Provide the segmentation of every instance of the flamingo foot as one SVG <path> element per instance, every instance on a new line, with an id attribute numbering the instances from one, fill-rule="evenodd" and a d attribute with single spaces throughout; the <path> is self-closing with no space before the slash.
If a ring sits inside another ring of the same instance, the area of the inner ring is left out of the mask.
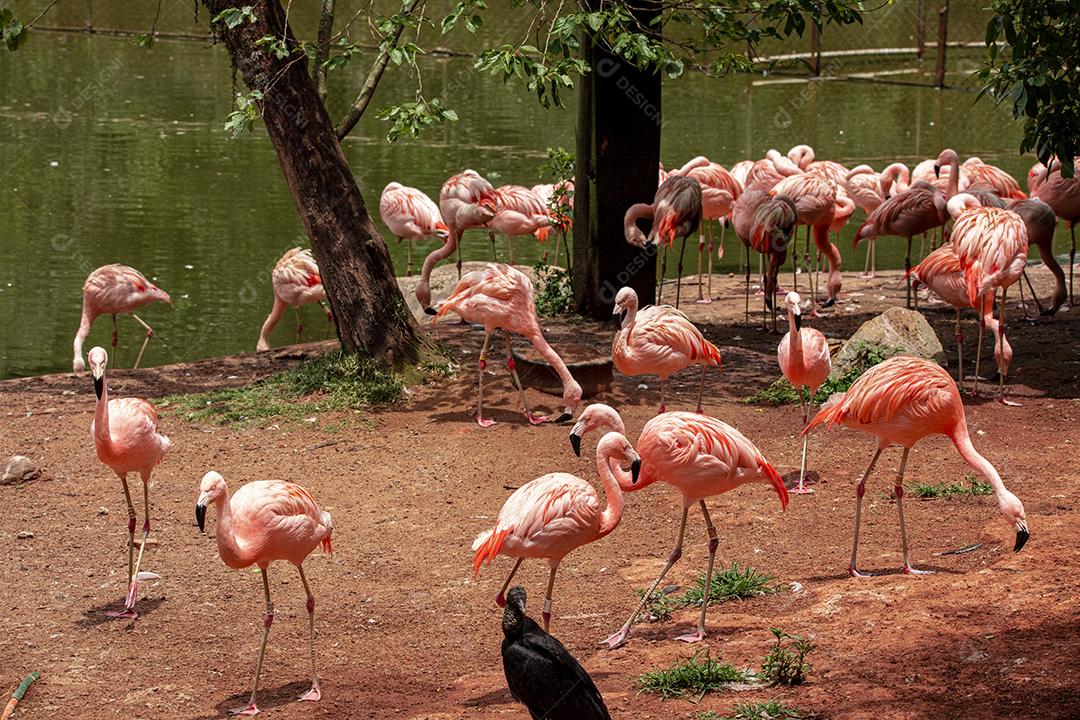
<path id="1" fill-rule="evenodd" d="M 821 308 L 828 308 L 834 306 L 837 300 L 838 299 L 834 297 L 830 297 L 821 303 Z"/>
<path id="2" fill-rule="evenodd" d="M 997 397 L 997 402 L 998 402 L 1005 406 L 1010 407 L 1022 407 L 1021 403 L 1010 400 L 1003 396 Z"/>
<path id="3" fill-rule="evenodd" d="M 128 610 L 134 607 L 137 596 L 138 580 L 136 579 L 130 583 L 129 590 L 126 600 L 125 606 Z"/>
<path id="4" fill-rule="evenodd" d="M 310 689 L 298 698 L 298 702 L 318 702 L 321 698 L 321 692 L 318 683 L 314 683 Z"/>
<path id="5" fill-rule="evenodd" d="M 868 577 L 872 577 L 875 575 L 872 573 L 864 572 L 859 570 L 854 564 L 849 565 L 848 572 L 850 576 L 855 577 L 867 578 Z"/>
<path id="6" fill-rule="evenodd" d="M 526 418 L 531 425 L 535 426 L 544 424 L 550 421 L 546 416 L 540 415 L 535 415 L 530 412 L 525 414 Z"/>
<path id="7" fill-rule="evenodd" d="M 124 609 L 123 611 L 109 611 L 105 613 L 105 616 L 116 619 L 123 619 L 134 620 L 138 618 L 138 614 L 133 608 L 129 607 Z"/>
<path id="8" fill-rule="evenodd" d="M 497 423 L 493 419 L 485 418 L 478 413 L 476 416 L 476 420 L 477 424 L 481 427 L 486 428 L 491 427 Z"/>
<path id="9" fill-rule="evenodd" d="M 926 570 L 920 570 L 913 567 L 909 565 L 904 565 L 902 570 L 905 574 L 916 575 L 929 575 L 934 574 L 934 571 Z"/>
<path id="10" fill-rule="evenodd" d="M 703 297 L 696 300 L 694 304 L 711 304 L 714 300 L 710 297 Z"/>
<path id="11" fill-rule="evenodd" d="M 626 643 L 629 635 L 629 625 L 625 625 L 618 630 L 618 631 L 599 643 L 599 645 L 608 649 L 615 649 Z"/>
<path id="12" fill-rule="evenodd" d="M 242 708 L 237 708 L 228 710 L 230 715 L 257 715 L 260 711 L 254 702 L 250 702 L 248 705 Z"/>
<path id="13" fill-rule="evenodd" d="M 813 494 L 814 490 L 810 488 L 805 487 L 803 483 L 800 483 L 795 487 L 787 491 L 791 494 Z"/>
<path id="14" fill-rule="evenodd" d="M 870 272 L 872 273 L 864 273 L 859 276 L 860 278 L 867 279 L 873 279 L 877 277 L 875 272 Z"/>
<path id="15" fill-rule="evenodd" d="M 676 640 L 691 644 L 703 641 L 705 637 L 705 633 L 703 629 L 699 628 L 693 632 L 675 638 Z"/>

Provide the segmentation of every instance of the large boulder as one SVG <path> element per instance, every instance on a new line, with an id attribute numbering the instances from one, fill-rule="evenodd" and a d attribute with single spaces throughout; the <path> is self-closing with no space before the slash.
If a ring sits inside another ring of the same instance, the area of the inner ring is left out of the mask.
<path id="1" fill-rule="evenodd" d="M 3 470 L 0 476 L 0 485 L 12 485 L 35 480 L 39 478 L 41 474 L 31 460 L 25 456 L 19 455 L 14 455 L 3 462 Z"/>
<path id="2" fill-rule="evenodd" d="M 911 355 L 933 360 L 947 367 L 947 358 L 942 345 L 931 326 L 919 312 L 899 307 L 894 307 L 866 322 L 845 342 L 833 361 L 832 378 L 842 377 L 859 359 L 859 349 L 862 344 L 876 345 L 887 350 L 890 355 L 902 354 Z"/>

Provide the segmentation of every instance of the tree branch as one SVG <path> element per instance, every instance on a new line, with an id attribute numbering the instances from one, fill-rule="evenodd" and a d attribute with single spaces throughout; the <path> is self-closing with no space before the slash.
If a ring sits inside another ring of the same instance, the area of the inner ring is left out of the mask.
<path id="1" fill-rule="evenodd" d="M 339 141 L 349 134 L 359 121 L 370 102 L 385 70 L 389 62 L 390 53 L 396 46 L 404 29 L 404 24 L 398 24 L 394 32 L 385 39 L 360 92 L 349 111 L 336 128 L 335 132 Z M 402 7 L 401 14 L 408 15 L 420 4 L 421 0 L 406 0 Z"/>
<path id="2" fill-rule="evenodd" d="M 329 55 L 336 0 L 323 0 L 318 29 L 317 46 L 312 72 L 317 88 L 319 98 L 324 101 L 327 93 L 327 70 L 325 63 Z"/>

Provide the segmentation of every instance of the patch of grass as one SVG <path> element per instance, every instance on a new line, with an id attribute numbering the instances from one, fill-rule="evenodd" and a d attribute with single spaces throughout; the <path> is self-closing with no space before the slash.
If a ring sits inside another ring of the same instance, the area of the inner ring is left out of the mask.
<path id="1" fill-rule="evenodd" d="M 861 341 L 855 344 L 855 360 L 844 375 L 838 378 L 828 378 L 818 390 L 814 398 L 820 403 L 836 393 L 846 392 L 855 381 L 867 370 L 886 359 L 902 352 L 901 348 L 889 348 Z M 780 378 L 767 387 L 744 399 L 746 404 L 774 405 L 799 404 L 799 395 L 795 388 L 784 378 Z M 808 398 L 808 392 L 803 394 Z"/>
<path id="2" fill-rule="evenodd" d="M 776 642 L 763 660 L 762 667 L 759 677 L 770 685 L 794 686 L 803 683 L 813 666 L 805 659 L 816 647 L 812 639 L 804 636 L 788 634 L 779 628 L 770 628 Z"/>
<path id="3" fill-rule="evenodd" d="M 714 659 L 707 652 L 687 659 L 667 669 L 654 670 L 641 675 L 638 680 L 639 691 L 660 695 L 661 699 L 667 699 L 688 696 L 700 697 L 710 692 L 723 692 L 733 683 L 744 682 L 749 678 L 750 673 Z"/>
<path id="4" fill-rule="evenodd" d="M 573 310 L 573 293 L 570 274 L 564 269 L 550 265 L 541 260 L 533 266 L 536 282 L 536 293 L 535 302 L 538 314 L 542 316 L 550 316 L 568 314 Z"/>
<path id="5" fill-rule="evenodd" d="M 177 413 L 185 419 L 239 427 L 262 424 L 271 419 L 298 422 L 316 412 L 353 409 L 394 402 L 405 395 L 405 386 L 400 377 L 367 358 L 340 350 L 307 360 L 292 368 L 250 385 L 201 393 L 168 396 L 157 401 L 159 409 Z"/>
<path id="6" fill-rule="evenodd" d="M 655 622 L 666 622 L 670 620 L 673 612 L 685 606 L 679 597 L 674 597 L 670 594 L 666 593 L 661 589 L 657 589 L 653 594 L 643 611 L 648 614 L 650 621 Z M 644 588 L 636 589 L 637 596 L 643 597 L 646 591 Z"/>
<path id="7" fill-rule="evenodd" d="M 695 720 L 797 720 L 803 717 L 801 711 L 786 705 L 777 700 L 771 700 L 755 703 L 741 702 L 731 709 L 727 715 L 721 715 L 712 710 L 697 715 Z"/>
<path id="8" fill-rule="evenodd" d="M 775 577 L 760 572 L 749 566 L 741 567 L 738 563 L 733 561 L 730 566 L 714 570 L 709 592 L 709 605 L 719 604 L 727 601 L 747 599 L 777 593 L 782 589 L 775 581 Z M 692 587 L 688 588 L 681 598 L 684 606 L 700 607 L 704 597 L 705 573 L 701 573 Z"/>
<path id="9" fill-rule="evenodd" d="M 991 485 L 981 481 L 976 476 L 968 474 L 962 483 L 947 483 L 943 482 L 934 484 L 926 483 L 921 483 L 915 486 L 915 493 L 919 498 L 927 499 L 965 495 L 975 496 L 990 495 L 994 493 Z"/>

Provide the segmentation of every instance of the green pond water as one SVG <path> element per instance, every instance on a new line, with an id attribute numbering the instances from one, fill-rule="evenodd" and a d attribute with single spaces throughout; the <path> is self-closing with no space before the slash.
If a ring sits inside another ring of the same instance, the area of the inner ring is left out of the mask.
<path id="1" fill-rule="evenodd" d="M 161 40 L 149 51 L 117 37 L 35 31 L 21 50 L 0 57 L 0 378 L 71 370 L 71 341 L 80 318 L 82 281 L 93 268 L 113 261 L 135 266 L 171 294 L 176 307 L 150 306 L 139 314 L 157 330 L 144 362 L 153 365 L 252 350 L 272 301 L 268 271 L 285 249 L 306 242 L 275 157 L 261 125 L 238 140 L 228 140 L 222 126 L 231 108 L 234 85 L 226 51 L 201 41 Z M 950 53 L 950 81 L 960 89 L 940 91 L 905 83 L 925 82 L 934 60 L 844 61 L 844 73 L 881 73 L 897 82 L 841 81 L 806 82 L 792 77 L 739 76 L 720 81 L 694 76 L 665 84 L 662 159 L 671 168 L 700 153 L 726 165 L 805 141 L 815 147 L 820 157 L 880 167 L 896 159 L 912 164 L 948 146 L 999 165 L 1023 180 L 1032 160 L 1015 155 L 1020 129 L 1005 112 L 984 101 L 974 105 L 976 84 L 966 77 L 980 57 L 977 50 Z M 424 91 L 457 110 L 461 121 L 430 130 L 420 139 L 386 143 L 386 126 L 370 113 L 343 145 L 366 201 L 376 216 L 379 192 L 391 179 L 418 187 L 435 197 L 444 178 L 468 166 L 498 183 L 536 184 L 547 146 L 574 147 L 575 107 L 543 111 L 525 90 L 473 71 L 471 58 L 422 59 Z M 365 62 L 331 77 L 330 114 L 339 118 L 364 78 Z M 95 25 L 143 29 L 141 15 L 132 19 L 121 4 L 94 0 Z M 117 366 L 132 365 L 143 333 L 133 319 L 121 318 Z M 403 72 L 389 72 L 376 96 L 375 106 L 410 97 L 414 81 Z M 189 2 L 166 4 L 161 29 L 199 33 Z M 862 270 L 864 248 L 852 253 L 850 239 L 863 216 L 857 211 L 840 244 L 847 272 Z M 900 267 L 903 255 L 900 240 L 879 242 L 878 267 Z M 485 236 L 473 231 L 464 237 L 465 260 L 489 258 Z M 65 3 L 52 25 L 82 25 L 81 3 Z M 524 238 L 514 243 L 519 262 L 535 262 L 542 251 L 537 242 Z M 322 313 L 314 306 L 303 311 L 310 337 L 322 337 Z M 109 343 L 110 321 L 100 317 L 85 347 Z M 729 232 L 726 257 L 717 272 L 736 271 L 740 252 Z M 274 346 L 292 342 L 292 322 L 287 316 L 271 337 Z M 907 35 L 890 41 L 888 25 L 871 27 L 887 45 L 911 45 Z M 404 273 L 405 246 L 390 241 L 395 264 Z M 433 244 L 417 243 L 418 262 Z M 312 19 L 298 16 L 297 23 L 306 34 Z"/>

